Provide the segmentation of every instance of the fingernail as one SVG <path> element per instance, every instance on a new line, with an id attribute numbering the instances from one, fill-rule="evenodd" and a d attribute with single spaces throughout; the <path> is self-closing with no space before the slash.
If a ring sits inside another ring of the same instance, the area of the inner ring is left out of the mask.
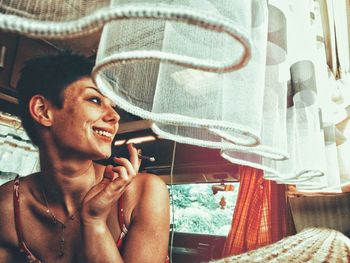
<path id="1" fill-rule="evenodd" d="M 111 180 L 113 179 L 113 173 L 112 168 L 109 164 L 105 169 L 103 176 L 103 178 L 105 178 Z"/>
<path id="2" fill-rule="evenodd" d="M 105 173 L 104 173 L 103 177 L 109 180 L 112 180 L 113 178 L 113 173 L 107 173 L 109 172 Z"/>

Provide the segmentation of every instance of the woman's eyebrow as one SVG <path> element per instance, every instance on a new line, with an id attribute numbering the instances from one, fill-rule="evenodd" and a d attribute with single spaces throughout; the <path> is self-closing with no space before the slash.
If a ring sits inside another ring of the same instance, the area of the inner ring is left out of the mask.
<path id="1" fill-rule="evenodd" d="M 96 88 L 92 86 L 88 86 L 85 88 L 90 89 L 92 89 L 97 92 L 101 95 L 103 96 L 103 94 Z"/>

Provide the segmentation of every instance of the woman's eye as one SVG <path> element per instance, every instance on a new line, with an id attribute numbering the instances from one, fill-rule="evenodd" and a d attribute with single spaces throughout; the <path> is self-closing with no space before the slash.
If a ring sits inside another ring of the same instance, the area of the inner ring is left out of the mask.
<path id="1" fill-rule="evenodd" d="M 101 103 L 101 99 L 97 97 L 93 97 L 88 100 L 96 104 L 100 105 Z"/>

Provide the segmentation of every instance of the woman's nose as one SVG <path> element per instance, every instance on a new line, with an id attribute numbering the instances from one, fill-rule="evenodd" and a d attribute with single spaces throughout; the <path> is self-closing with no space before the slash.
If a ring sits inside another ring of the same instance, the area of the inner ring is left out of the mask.
<path id="1" fill-rule="evenodd" d="M 104 116 L 104 120 L 107 122 L 113 123 L 114 124 L 119 122 L 120 118 L 120 116 L 112 106 L 106 106 L 109 108 L 107 109 L 108 113 Z"/>

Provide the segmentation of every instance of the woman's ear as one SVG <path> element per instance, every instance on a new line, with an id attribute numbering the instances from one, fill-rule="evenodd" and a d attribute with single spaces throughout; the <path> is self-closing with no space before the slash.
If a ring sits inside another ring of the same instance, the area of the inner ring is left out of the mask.
<path id="1" fill-rule="evenodd" d="M 46 127 L 50 127 L 52 124 L 53 119 L 52 108 L 51 104 L 44 96 L 40 95 L 35 95 L 30 99 L 29 104 L 29 111 L 33 119 L 38 123 Z"/>

